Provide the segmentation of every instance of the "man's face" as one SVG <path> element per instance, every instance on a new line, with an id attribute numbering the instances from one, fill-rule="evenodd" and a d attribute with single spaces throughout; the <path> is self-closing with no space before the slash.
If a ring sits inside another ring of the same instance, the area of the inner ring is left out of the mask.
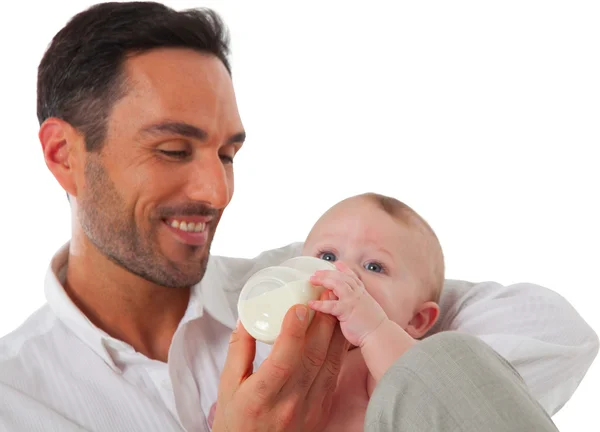
<path id="1" fill-rule="evenodd" d="M 368 291 L 382 307 L 390 319 L 405 328 L 411 319 L 416 309 L 423 301 L 419 288 L 418 277 L 416 270 L 422 257 L 416 256 L 415 251 L 422 249 L 419 245 L 420 239 L 414 229 L 394 218 L 363 197 L 354 197 L 337 204 L 323 215 L 315 224 L 305 242 L 303 254 L 331 261 L 341 260 L 351 268 L 362 281 Z"/>
<path id="2" fill-rule="evenodd" d="M 117 102 L 110 113 L 105 143 L 99 154 L 85 153 L 85 170 L 80 175 L 76 200 L 78 219 L 86 236 L 104 255 L 129 271 L 161 286 L 188 287 L 200 281 L 204 274 L 214 233 L 223 211 L 232 198 L 234 187 L 232 159 L 241 146 L 244 136 L 231 79 L 224 65 L 215 57 L 184 49 L 160 49 L 130 58 L 125 63 L 128 94 Z"/>

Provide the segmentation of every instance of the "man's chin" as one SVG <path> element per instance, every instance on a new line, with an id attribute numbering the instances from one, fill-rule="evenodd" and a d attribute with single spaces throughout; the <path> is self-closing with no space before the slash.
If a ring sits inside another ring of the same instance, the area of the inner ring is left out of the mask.
<path id="1" fill-rule="evenodd" d="M 176 289 L 189 288 L 199 284 L 203 278 L 206 272 L 208 259 L 204 258 L 201 261 L 192 263 L 188 262 L 183 265 L 172 261 L 168 264 L 158 267 L 139 272 L 133 272 L 150 282 L 163 287 Z"/>
<path id="2" fill-rule="evenodd" d="M 203 256 L 203 257 L 200 263 L 196 263 L 184 269 L 181 269 L 182 278 L 185 282 L 185 283 L 180 284 L 184 286 L 189 287 L 199 284 L 205 276 L 207 270 L 208 260 L 208 256 Z"/>
<path id="3" fill-rule="evenodd" d="M 210 242 L 199 246 L 191 246 L 178 243 L 169 242 L 160 243 L 160 247 L 155 250 L 156 258 L 160 257 L 157 261 L 162 269 L 161 279 L 165 282 L 163 286 L 174 288 L 188 288 L 199 283 L 205 275 L 208 263 L 210 251 Z"/>

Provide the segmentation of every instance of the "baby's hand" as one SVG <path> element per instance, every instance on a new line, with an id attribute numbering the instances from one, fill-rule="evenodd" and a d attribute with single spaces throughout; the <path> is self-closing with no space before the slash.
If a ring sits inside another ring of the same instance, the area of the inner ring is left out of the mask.
<path id="1" fill-rule="evenodd" d="M 311 277 L 310 282 L 316 286 L 321 286 L 330 291 L 329 296 L 330 300 L 314 301 L 309 302 L 309 307 L 314 310 L 330 314 L 337 317 L 340 322 L 343 334 L 350 343 L 356 346 L 361 347 L 366 337 L 387 319 L 384 310 L 366 290 L 364 285 L 355 273 L 346 265 L 341 262 L 335 262 L 337 270 L 324 270 L 318 271 Z"/>

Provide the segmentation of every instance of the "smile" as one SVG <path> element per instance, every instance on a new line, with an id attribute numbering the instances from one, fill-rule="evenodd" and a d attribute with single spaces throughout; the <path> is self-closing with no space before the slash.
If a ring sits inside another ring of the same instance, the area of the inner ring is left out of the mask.
<path id="1" fill-rule="evenodd" d="M 206 228 L 207 224 L 206 222 L 196 221 L 198 222 L 189 221 L 174 219 L 167 219 L 165 222 L 172 228 L 177 229 L 184 232 L 193 232 L 197 233 L 204 232 Z"/>
<path id="2" fill-rule="evenodd" d="M 211 219 L 210 217 L 184 217 L 180 218 L 172 218 L 164 219 L 164 223 L 175 236 L 175 239 L 180 243 L 190 246 L 200 246 L 205 245 L 208 241 L 209 226 Z"/>

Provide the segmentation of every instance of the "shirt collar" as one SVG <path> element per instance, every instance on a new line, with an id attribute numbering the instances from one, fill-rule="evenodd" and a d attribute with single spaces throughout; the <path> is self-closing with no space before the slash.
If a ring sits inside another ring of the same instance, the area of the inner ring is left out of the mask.
<path id="1" fill-rule="evenodd" d="M 59 249 L 52 259 L 46 274 L 44 290 L 48 304 L 55 314 L 82 342 L 86 344 L 95 352 L 116 372 L 120 372 L 107 349 L 108 347 L 126 349 L 127 344 L 112 337 L 105 332 L 94 325 L 77 307 L 72 301 L 65 291 L 63 286 L 65 279 L 68 262 L 69 246 L 68 242 Z"/>
<path id="2" fill-rule="evenodd" d="M 79 309 L 70 298 L 64 288 L 64 283 L 68 264 L 69 248 L 69 243 L 65 243 L 58 251 L 52 259 L 46 274 L 44 287 L 46 299 L 50 307 L 58 318 L 83 342 L 102 358 L 109 367 L 119 374 L 122 369 L 116 364 L 114 354 L 120 352 L 135 352 L 130 345 L 111 336 L 93 324 Z M 223 281 L 219 281 L 218 273 L 213 268 L 211 256 L 208 264 L 206 274 L 201 283 L 192 288 L 189 304 L 178 328 L 186 323 L 202 316 L 204 309 L 215 319 L 231 329 L 235 327 L 236 319 L 233 311 L 222 288 Z"/>
<path id="3" fill-rule="evenodd" d="M 224 288 L 232 282 L 227 279 L 229 273 L 226 268 L 223 268 L 222 257 L 216 256 L 210 256 L 204 277 L 195 289 L 196 295 L 199 297 L 204 309 L 216 320 L 230 329 L 235 329 L 237 318 L 237 309 L 236 304 L 237 300 L 232 304 L 227 297 Z"/>

